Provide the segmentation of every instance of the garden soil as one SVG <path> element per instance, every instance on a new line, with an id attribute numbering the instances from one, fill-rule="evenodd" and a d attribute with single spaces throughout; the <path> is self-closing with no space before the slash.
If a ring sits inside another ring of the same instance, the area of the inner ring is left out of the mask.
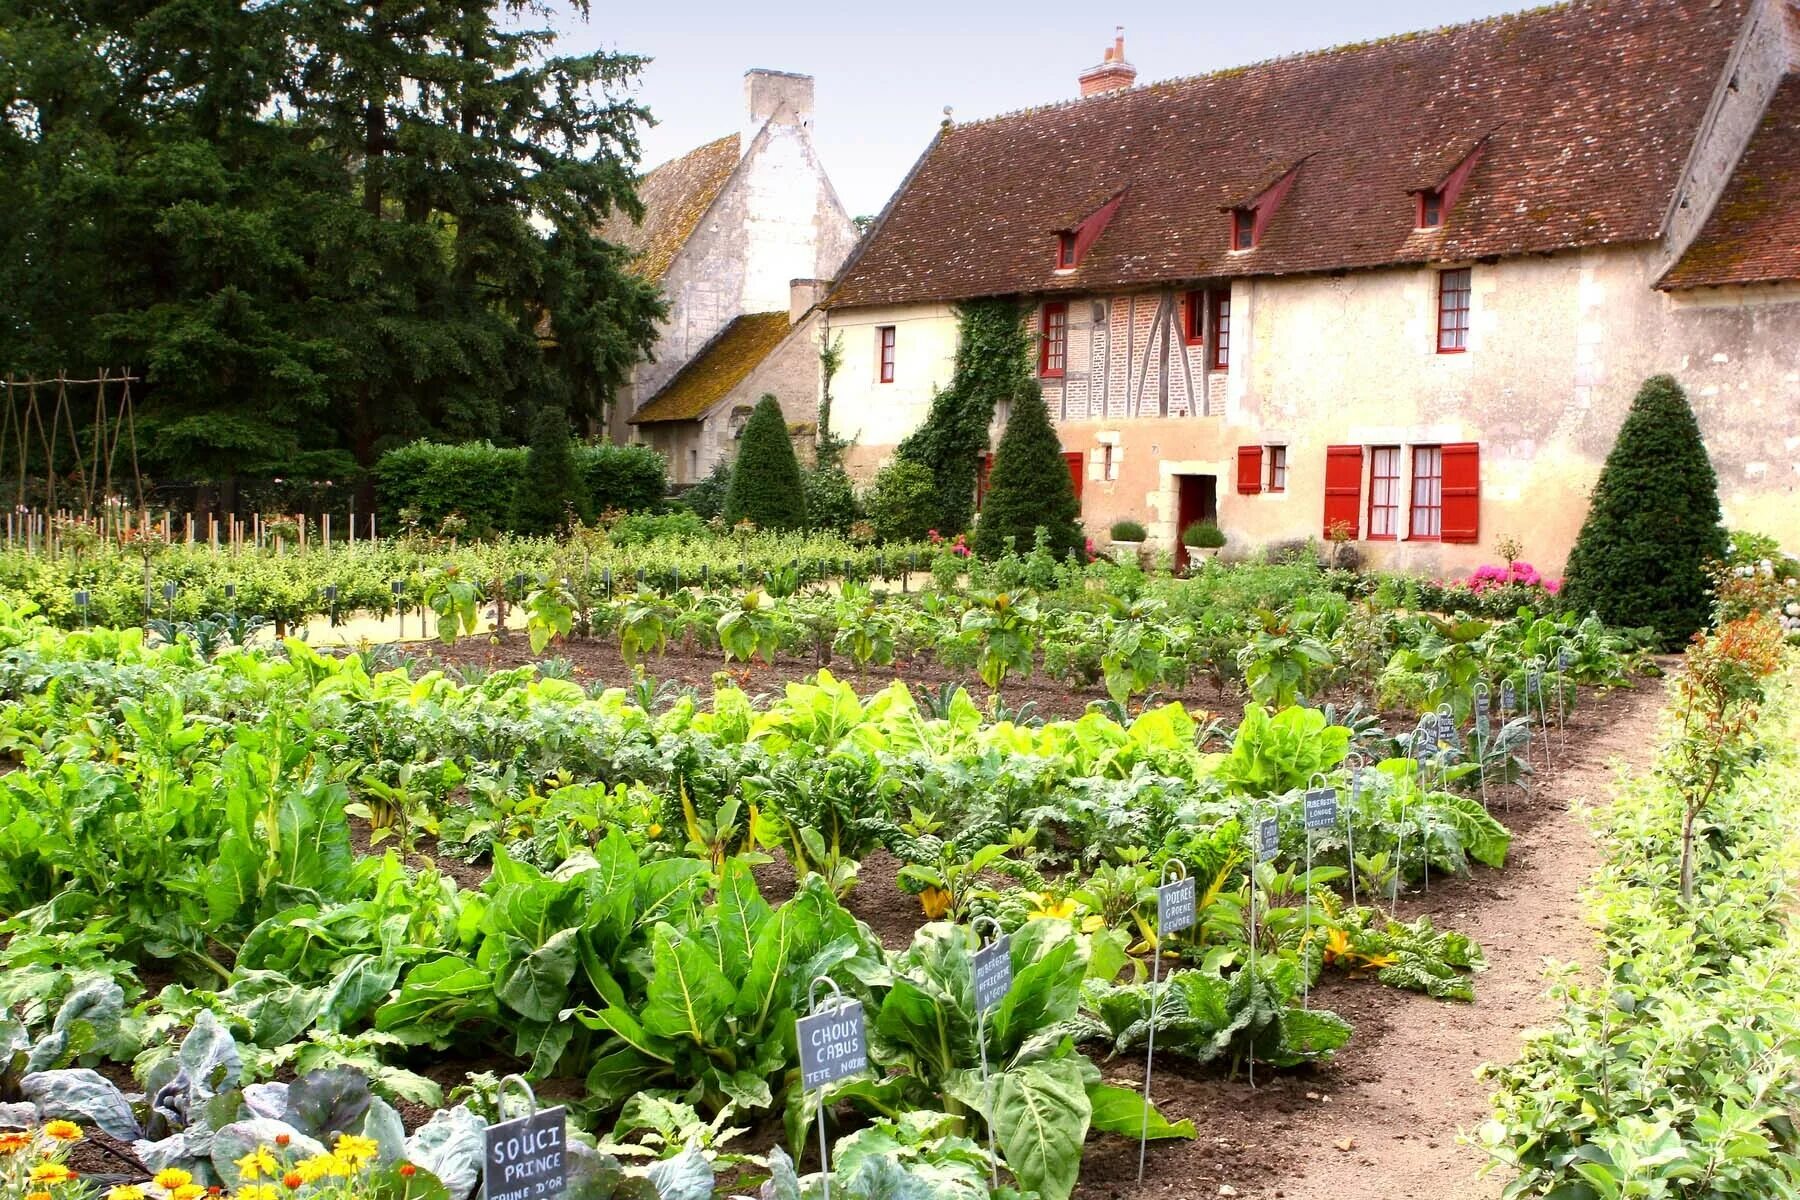
<path id="1" fill-rule="evenodd" d="M 1519 1051 L 1521 1034 L 1553 1016 L 1542 970 L 1546 960 L 1592 964 L 1598 947 L 1578 900 L 1599 859 L 1578 807 L 1604 802 L 1622 764 L 1637 771 L 1649 767 L 1664 687 L 1646 680 L 1636 690 L 1586 702 L 1580 719 L 1568 729 L 1569 766 L 1540 770 L 1533 800 L 1498 813 L 1516 835 L 1504 871 L 1477 870 L 1470 879 L 1433 882 L 1429 892 L 1401 898 L 1401 917 L 1430 914 L 1438 925 L 1471 934 L 1485 949 L 1488 969 L 1475 980 L 1476 1003 L 1461 1005 L 1360 981 L 1328 978 L 1313 1000 L 1345 1016 L 1356 1030 L 1351 1043 L 1326 1066 L 1260 1079 L 1256 1088 L 1171 1058 L 1159 1063 L 1151 1094 L 1167 1115 L 1193 1119 L 1199 1134 L 1193 1142 L 1151 1145 L 1145 1180 L 1137 1183 L 1137 1146 L 1120 1138 L 1097 1139 L 1089 1147 L 1077 1196 L 1085 1200 L 1193 1200 L 1217 1196 L 1295 1200 L 1482 1200 L 1500 1196 L 1503 1176 L 1476 1177 L 1485 1156 L 1459 1139 L 1490 1115 L 1489 1086 L 1474 1075 L 1481 1063 L 1511 1061 Z M 1103 1063 L 1108 1081 L 1141 1087 L 1143 1061 Z"/>

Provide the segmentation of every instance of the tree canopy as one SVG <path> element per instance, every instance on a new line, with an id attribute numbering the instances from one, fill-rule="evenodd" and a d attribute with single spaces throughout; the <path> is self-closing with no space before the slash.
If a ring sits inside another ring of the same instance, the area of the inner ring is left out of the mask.
<path id="1" fill-rule="evenodd" d="M 643 60 L 624 54 L 555 55 L 551 31 L 520 26 L 516 6 L 494 2 L 289 0 L 286 4 L 0 0 L 0 172 L 8 181 L 8 219 L 0 223 L 0 366 L 26 374 L 127 365 L 141 377 L 138 436 L 149 470 L 194 480 L 274 473 L 323 476 L 371 464 L 381 450 L 419 437 L 519 439 L 541 402 L 592 423 L 652 338 L 661 306 L 653 286 L 627 272 L 624 252 L 594 234 L 609 213 L 638 211 L 634 167 L 645 110 L 622 95 Z"/>

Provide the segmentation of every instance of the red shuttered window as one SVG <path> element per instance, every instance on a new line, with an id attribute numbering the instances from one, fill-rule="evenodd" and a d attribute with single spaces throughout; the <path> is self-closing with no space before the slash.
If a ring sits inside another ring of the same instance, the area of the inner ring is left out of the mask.
<path id="1" fill-rule="evenodd" d="M 1326 538 L 1332 537 L 1334 527 L 1346 527 L 1353 539 L 1358 536 L 1363 454 L 1362 446 L 1328 446 L 1326 466 L 1323 528 Z"/>
<path id="2" fill-rule="evenodd" d="M 1370 489 L 1367 538 L 1391 540 L 1397 537 L 1399 514 L 1400 486 L 1400 448 L 1391 447 L 1376 447 L 1371 450 Z"/>
<path id="3" fill-rule="evenodd" d="M 1479 510 L 1480 492 L 1479 449 L 1476 443 L 1447 444 L 1441 448 L 1441 540 L 1450 543 L 1476 543 L 1479 538 Z"/>
<path id="4" fill-rule="evenodd" d="M 892 383 L 895 379 L 896 328 L 892 326 L 882 326 L 877 328 L 878 340 L 878 378 L 880 383 Z"/>
<path id="5" fill-rule="evenodd" d="M 1043 305 L 1041 320 L 1040 347 L 1040 376 L 1047 378 L 1061 378 L 1065 373 L 1068 307 L 1066 302 L 1053 302 Z"/>
<path id="6" fill-rule="evenodd" d="M 1437 349 L 1439 353 L 1459 353 L 1467 350 L 1470 321 L 1471 269 L 1439 271 L 1439 304 Z"/>
<path id="7" fill-rule="evenodd" d="M 1057 269 L 1073 269 L 1077 264 L 1077 234 L 1072 231 L 1066 231 L 1058 234 L 1056 261 Z"/>
<path id="8" fill-rule="evenodd" d="M 1210 321 L 1212 336 L 1209 364 L 1212 369 L 1223 370 L 1228 369 L 1230 353 L 1230 296 L 1228 291 L 1215 291 L 1210 294 Z"/>
<path id="9" fill-rule="evenodd" d="M 1241 446 L 1237 453 L 1237 470 L 1236 491 L 1241 494 L 1259 494 L 1262 489 L 1262 462 L 1263 448 L 1259 446 Z"/>
<path id="10" fill-rule="evenodd" d="M 1412 450 L 1412 480 L 1409 537 L 1415 540 L 1437 540 L 1441 536 L 1443 495 L 1442 490 L 1442 449 L 1436 446 L 1414 446 Z"/>

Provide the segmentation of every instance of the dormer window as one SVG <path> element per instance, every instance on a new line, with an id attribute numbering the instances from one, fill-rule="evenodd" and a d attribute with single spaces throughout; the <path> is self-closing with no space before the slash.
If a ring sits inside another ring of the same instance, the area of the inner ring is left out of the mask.
<path id="1" fill-rule="evenodd" d="M 1056 268 L 1060 270 L 1073 269 L 1077 264 L 1077 234 L 1073 231 L 1063 231 L 1057 234 Z"/>
<path id="2" fill-rule="evenodd" d="M 1255 248 L 1255 226 L 1256 210 L 1248 207 L 1231 209 L 1231 247 L 1233 251 L 1244 251 Z"/>
<path id="3" fill-rule="evenodd" d="M 1443 189 L 1422 189 L 1417 195 L 1417 212 L 1416 227 L 1424 229 L 1441 227 L 1445 207 Z"/>

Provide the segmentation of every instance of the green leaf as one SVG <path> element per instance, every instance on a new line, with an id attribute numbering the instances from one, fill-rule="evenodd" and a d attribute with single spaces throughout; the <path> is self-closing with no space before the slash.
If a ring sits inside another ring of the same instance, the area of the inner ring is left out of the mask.
<path id="1" fill-rule="evenodd" d="M 496 995 L 512 1009 L 528 1019 L 546 1022 L 554 1020 L 566 1002 L 570 983 L 578 964 L 576 940 L 580 931 L 574 928 L 557 931 L 547 942 L 513 964 L 496 989 Z"/>
<path id="2" fill-rule="evenodd" d="M 757 888 L 749 865 L 733 858 L 724 864 L 719 890 L 717 919 L 720 965 L 730 978 L 742 978 L 754 952 L 758 932 L 769 920 L 772 910 Z"/>
<path id="3" fill-rule="evenodd" d="M 720 1021 L 730 1012 L 739 995 L 700 942 L 681 935 L 668 923 L 659 923 L 653 932 L 653 971 L 641 1020 L 645 1031 L 655 1036 L 673 1038 L 687 1037 L 700 1046 L 709 1043 Z"/>
<path id="4" fill-rule="evenodd" d="M 1147 1128 L 1149 1139 L 1194 1139 L 1196 1131 L 1192 1121 L 1185 1119 L 1171 1124 L 1153 1105 L 1148 1106 L 1148 1122 L 1146 1127 L 1146 1106 L 1140 1093 L 1133 1089 L 1105 1084 L 1090 1084 L 1087 1089 L 1091 1107 L 1091 1129 L 1134 1137 Z"/>
<path id="5" fill-rule="evenodd" d="M 993 1120 L 995 1134 L 1008 1166 L 1025 1190 L 1037 1191 L 1046 1200 L 1068 1200 L 1076 1182 L 1092 1110 L 1084 1083 L 1083 1061 L 1078 1056 L 1033 1063 L 1003 1071 L 996 1079 Z"/>

